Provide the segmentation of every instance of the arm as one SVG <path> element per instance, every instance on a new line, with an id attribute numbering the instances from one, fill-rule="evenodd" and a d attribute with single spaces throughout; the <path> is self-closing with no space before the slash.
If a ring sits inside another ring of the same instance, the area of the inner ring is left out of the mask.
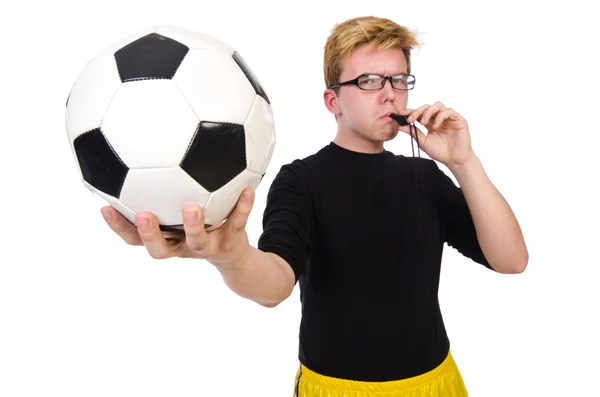
<path id="1" fill-rule="evenodd" d="M 491 182 L 485 172 L 479 158 L 474 155 L 468 161 L 459 166 L 448 167 L 456 178 L 463 192 L 472 216 L 481 250 L 492 267 L 499 273 L 520 273 L 524 271 L 528 262 L 528 253 L 520 227 L 516 218 L 508 204 Z"/>
<path id="2" fill-rule="evenodd" d="M 283 166 L 269 189 L 265 211 L 263 217 L 263 232 L 258 241 L 257 248 L 249 246 L 237 262 L 219 266 L 215 264 L 229 288 L 241 296 L 252 300 L 266 307 L 274 307 L 290 296 L 296 283 L 303 272 L 310 250 L 312 229 L 310 200 L 298 176 L 299 169 L 297 163 Z"/>
<path id="3" fill-rule="evenodd" d="M 221 264 L 214 264 L 227 286 L 234 292 L 240 296 L 251 300 L 263 306 L 271 308 L 276 306 L 291 294 L 295 284 L 295 275 L 289 264 L 276 254 L 266 253 L 249 245 L 247 252 L 237 263 Z"/>

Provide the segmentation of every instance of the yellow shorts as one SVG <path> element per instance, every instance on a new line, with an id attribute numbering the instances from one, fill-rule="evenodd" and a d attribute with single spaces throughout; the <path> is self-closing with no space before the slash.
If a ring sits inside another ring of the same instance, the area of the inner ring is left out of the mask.
<path id="1" fill-rule="evenodd" d="M 462 377 L 450 352 L 442 364 L 427 373 L 406 379 L 382 382 L 367 382 L 348 380 L 324 376 L 310 370 L 301 364 L 296 373 L 295 380 L 294 397 L 426 397 L 464 397 L 468 396 Z"/>

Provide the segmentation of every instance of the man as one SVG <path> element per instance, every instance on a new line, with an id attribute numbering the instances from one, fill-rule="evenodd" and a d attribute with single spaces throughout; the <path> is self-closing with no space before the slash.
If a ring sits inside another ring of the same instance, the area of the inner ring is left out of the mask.
<path id="1" fill-rule="evenodd" d="M 171 235 L 160 231 L 155 217 L 148 213 L 136 214 L 137 229 L 110 207 L 101 209 L 110 227 L 131 245 L 144 245 L 153 258 L 181 257 L 206 259 L 220 271 L 226 284 L 236 293 L 266 307 L 274 307 L 290 295 L 296 283 L 300 283 L 302 307 L 299 354 L 300 365 L 295 378 L 295 396 L 467 396 L 467 391 L 451 353 L 437 297 L 443 244 L 447 243 L 474 261 L 498 273 L 523 273 L 529 256 L 518 222 L 504 199 L 491 183 L 471 146 L 467 121 L 458 113 L 439 102 L 408 110 L 408 93 L 416 83 L 410 67 L 410 50 L 419 43 L 410 31 L 387 19 L 361 16 L 337 25 L 325 45 L 324 68 L 326 84 L 324 100 L 327 109 L 337 118 L 338 130 L 333 141 L 311 156 L 283 165 L 270 187 L 263 222 L 264 230 L 256 247 L 250 246 L 245 228 L 254 198 L 251 188 L 244 192 L 228 220 L 205 231 L 202 210 L 196 206 L 183 207 L 185 235 L 183 240 L 170 239 Z M 398 130 L 412 135 L 415 129 L 417 145 L 434 160 L 396 155 L 384 149 L 384 143 L 396 137 Z M 445 164 L 457 178 L 460 189 L 438 167 L 435 161 Z M 389 115 L 407 116 L 408 125 L 401 126 Z M 427 135 L 413 125 L 416 120 L 427 129 Z"/>

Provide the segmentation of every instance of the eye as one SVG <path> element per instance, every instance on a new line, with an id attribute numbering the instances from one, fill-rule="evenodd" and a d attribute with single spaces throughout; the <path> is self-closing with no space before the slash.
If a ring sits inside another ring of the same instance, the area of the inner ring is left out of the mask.
<path id="1" fill-rule="evenodd" d="M 375 86 L 379 84 L 381 84 L 381 77 L 377 75 L 364 75 L 366 76 L 362 76 L 359 80 L 359 84 L 363 86 Z"/>

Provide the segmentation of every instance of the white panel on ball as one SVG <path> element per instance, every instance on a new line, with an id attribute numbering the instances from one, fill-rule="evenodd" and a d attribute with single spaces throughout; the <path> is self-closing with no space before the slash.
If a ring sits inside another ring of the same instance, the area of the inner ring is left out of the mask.
<path id="1" fill-rule="evenodd" d="M 111 206 L 114 208 L 133 224 L 135 224 L 135 212 L 118 199 L 92 187 L 91 185 L 84 180 L 83 182 L 86 187 L 91 191 L 96 194 L 107 202 Z"/>
<path id="2" fill-rule="evenodd" d="M 90 61 L 85 67 L 77 79 L 69 95 L 67 106 L 67 114 L 69 126 L 69 135 L 72 141 L 82 133 L 99 127 L 105 112 L 118 89 L 122 83 L 119 76 L 114 57 L 110 56 L 101 56 Z"/>
<path id="3" fill-rule="evenodd" d="M 113 55 L 117 51 L 123 47 L 138 39 L 151 33 L 156 32 L 157 26 L 150 26 L 143 28 L 136 31 L 131 34 L 126 36 L 121 39 L 116 41 L 103 50 L 99 55 Z"/>
<path id="4" fill-rule="evenodd" d="M 178 166 L 200 122 L 179 90 L 171 80 L 153 80 L 131 81 L 123 84 L 115 96 L 106 114 L 101 127 L 105 136 L 123 161 L 130 168 L 157 168 Z"/>
<path id="5" fill-rule="evenodd" d="M 239 174 L 224 186 L 211 194 L 205 209 L 205 223 L 211 225 L 217 224 L 229 216 L 237 204 L 243 190 L 247 187 L 257 188 L 261 179 L 261 176 L 247 169 Z"/>
<path id="6" fill-rule="evenodd" d="M 245 131 L 246 146 L 247 168 L 252 171 L 260 175 L 264 174 L 270 162 L 276 141 L 273 116 L 271 107 L 262 96 L 256 96 L 253 106 L 244 125 Z"/>
<path id="7" fill-rule="evenodd" d="M 192 178 L 179 167 L 168 168 L 154 169 L 150 168 L 144 169 L 133 169 L 129 170 L 120 195 L 120 200 L 135 212 L 148 211 L 154 214 L 162 225 L 182 225 L 181 209 L 185 204 L 194 204 L 203 207 L 209 199 L 210 193 L 203 188 Z"/>
<path id="8" fill-rule="evenodd" d="M 228 45 L 213 37 L 183 28 L 179 27 L 165 25 L 157 27 L 156 33 L 163 35 L 184 44 L 191 49 L 205 49 L 221 51 L 230 55 L 233 53 L 233 49 Z"/>
<path id="9" fill-rule="evenodd" d="M 209 121 L 235 123 L 243 125 L 253 103 L 256 92 L 246 76 L 231 56 L 227 53 L 196 49 L 189 52 L 174 76 L 173 80 L 191 105 L 199 119 Z"/>

